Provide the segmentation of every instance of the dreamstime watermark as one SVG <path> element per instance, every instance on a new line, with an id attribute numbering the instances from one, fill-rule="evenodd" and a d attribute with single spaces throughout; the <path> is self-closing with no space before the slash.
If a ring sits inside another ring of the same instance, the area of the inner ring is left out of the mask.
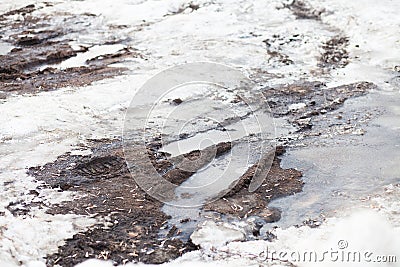
<path id="1" fill-rule="evenodd" d="M 349 243 L 345 240 L 339 240 L 336 248 L 331 248 L 327 250 L 319 250 L 321 251 L 311 250 L 296 251 L 290 250 L 272 250 L 268 248 L 262 252 L 257 256 L 257 260 L 261 262 L 274 262 L 274 261 L 298 263 L 304 262 L 305 263 L 320 263 L 324 262 L 341 263 L 397 263 L 397 255 L 378 255 L 368 250 L 352 250 L 348 248 Z"/>
<path id="2" fill-rule="evenodd" d="M 237 69 L 220 64 L 205 62 L 198 62 L 179 65 L 165 70 L 152 77 L 137 91 L 126 113 L 123 137 L 123 145 L 125 157 L 128 167 L 137 184 L 151 196 L 167 204 L 190 207 L 199 206 L 221 197 L 220 192 L 227 193 L 228 189 L 233 187 L 238 177 L 251 166 L 258 163 L 249 187 L 250 192 L 255 191 L 262 183 L 270 169 L 275 151 L 275 124 L 265 98 L 260 90 L 256 90 L 257 85 L 252 82 Z M 173 148 L 162 154 L 174 168 L 182 172 L 193 173 L 212 163 L 215 171 L 204 175 L 203 179 L 191 184 L 179 185 L 165 178 L 157 165 L 159 151 L 151 151 L 152 147 L 167 147 L 166 144 Z M 230 150 L 217 162 L 214 161 L 221 155 L 221 143 L 232 145 Z M 186 154 L 197 150 L 199 155 L 195 157 Z M 177 193 L 178 186 L 181 193 Z"/>

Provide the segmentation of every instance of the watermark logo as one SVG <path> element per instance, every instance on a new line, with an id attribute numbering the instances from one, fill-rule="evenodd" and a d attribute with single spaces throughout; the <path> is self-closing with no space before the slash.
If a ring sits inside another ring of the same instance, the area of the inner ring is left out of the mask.
<path id="1" fill-rule="evenodd" d="M 170 205 L 190 207 L 199 206 L 219 198 L 233 188 L 239 177 L 252 166 L 256 167 L 248 191 L 255 191 L 260 185 L 271 167 L 275 151 L 275 125 L 268 106 L 260 89 L 238 70 L 221 64 L 204 62 L 179 65 L 160 72 L 147 81 L 136 93 L 126 113 L 123 138 L 124 152 L 128 167 L 137 184 L 152 197 Z M 173 171 L 174 175 L 169 175 Z"/>
<path id="2" fill-rule="evenodd" d="M 258 256 L 258 260 L 261 262 L 286 262 L 288 261 L 294 263 L 315 263 L 319 264 L 328 262 L 342 264 L 349 263 L 347 264 L 364 263 L 397 263 L 397 255 L 379 255 L 368 250 L 355 250 L 349 249 L 349 243 L 345 240 L 339 240 L 337 244 L 337 248 L 331 248 L 327 250 L 308 250 L 298 251 L 280 250 L 282 251 L 267 249 L 261 252 Z"/>
<path id="3" fill-rule="evenodd" d="M 344 249 L 348 247 L 348 242 L 345 240 L 339 240 L 338 243 L 338 248 L 340 249 Z"/>

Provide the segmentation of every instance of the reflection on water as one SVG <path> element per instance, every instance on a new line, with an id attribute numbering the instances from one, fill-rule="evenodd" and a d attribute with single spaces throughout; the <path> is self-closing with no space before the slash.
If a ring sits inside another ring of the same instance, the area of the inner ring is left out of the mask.
<path id="1" fill-rule="evenodd" d="M 304 187 L 302 193 L 273 201 L 270 205 L 282 209 L 282 220 L 274 224 L 284 228 L 301 223 L 309 218 L 313 219 L 323 215 L 343 215 L 348 210 L 365 205 L 362 200 L 375 193 L 383 186 L 400 181 L 400 95 L 396 94 L 376 95 L 369 98 L 362 98 L 352 101 L 344 107 L 344 111 L 361 106 L 382 107 L 386 110 L 383 115 L 371 121 L 366 128 L 365 136 L 358 136 L 358 143 L 352 145 L 340 143 L 340 137 L 332 137 L 332 141 L 330 146 L 296 149 L 286 152 L 281 163 L 284 168 L 297 168 L 303 172 Z"/>

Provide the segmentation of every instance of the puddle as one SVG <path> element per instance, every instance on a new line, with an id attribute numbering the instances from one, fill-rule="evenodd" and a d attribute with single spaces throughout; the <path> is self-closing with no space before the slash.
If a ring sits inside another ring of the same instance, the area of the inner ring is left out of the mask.
<path id="1" fill-rule="evenodd" d="M 341 137 L 333 137 L 331 145 L 288 151 L 283 157 L 282 163 L 283 167 L 294 167 L 303 172 L 304 187 L 301 193 L 274 201 L 269 205 L 282 210 L 282 219 L 274 225 L 286 228 L 292 225 L 300 224 L 309 218 L 313 219 L 321 216 L 341 216 L 352 208 L 366 205 L 363 201 L 383 186 L 400 181 L 400 108 L 400 94 L 372 94 L 370 97 L 355 99 L 346 104 L 342 111 L 346 114 L 346 110 L 353 108 L 369 106 L 373 109 L 377 107 L 385 107 L 386 112 L 381 116 L 371 121 L 367 127 L 365 135 L 357 137 L 357 142 L 343 144 Z"/>
<path id="2" fill-rule="evenodd" d="M 41 69 L 42 70 L 49 67 L 52 67 L 60 69 L 64 69 L 77 67 L 84 66 L 86 65 L 86 61 L 103 55 L 116 53 L 118 51 L 124 48 L 125 46 L 121 44 L 113 44 L 111 45 L 96 45 L 90 48 L 86 52 L 82 53 L 78 53 L 75 57 L 72 57 L 56 65 L 50 65 L 42 66 Z"/>
<path id="3" fill-rule="evenodd" d="M 211 130 L 203 133 L 199 133 L 189 138 L 170 143 L 162 147 L 160 151 L 168 153 L 173 157 L 193 151 L 203 149 L 211 144 L 217 144 L 221 142 L 231 142 L 250 135 L 260 134 L 262 133 L 267 136 L 274 137 L 275 135 L 275 125 L 264 123 L 260 124 L 258 119 L 262 118 L 261 112 L 232 124 L 224 127 L 220 130 Z"/>

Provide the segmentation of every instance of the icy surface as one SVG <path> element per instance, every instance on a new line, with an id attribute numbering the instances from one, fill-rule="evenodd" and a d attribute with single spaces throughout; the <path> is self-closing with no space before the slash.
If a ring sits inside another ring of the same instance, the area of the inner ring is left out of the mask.
<path id="1" fill-rule="evenodd" d="M 153 1 L 131 0 L 106 1 L 87 0 L 83 1 L 54 1 L 54 6 L 37 10 L 36 14 L 50 15 L 55 12 L 72 12 L 78 14 L 85 11 L 100 15 L 106 25 L 128 25 L 124 34 L 132 37 L 127 43 L 145 53 L 146 60 L 122 63 L 132 70 L 133 75 L 103 81 L 84 88 L 71 88 L 29 96 L 11 97 L 0 104 L 0 210 L 6 214 L 0 217 L 0 266 L 44 266 L 45 255 L 56 251 L 57 247 L 66 239 L 94 222 L 90 219 L 75 215 L 52 216 L 36 210 L 24 217 L 14 217 L 5 207 L 11 202 L 22 201 L 28 203 L 35 200 L 25 194 L 37 184 L 25 174 L 26 168 L 47 163 L 63 153 L 74 150 L 76 145 L 88 138 L 100 138 L 121 135 L 124 112 L 136 90 L 152 75 L 167 67 L 180 63 L 199 61 L 214 61 L 236 66 L 249 75 L 259 72 L 269 73 L 268 79 L 261 79 L 260 84 L 267 85 L 290 82 L 298 79 L 313 80 L 317 79 L 333 86 L 356 81 L 370 81 L 376 83 L 383 90 L 399 92 L 398 74 L 393 69 L 399 63 L 400 39 L 399 1 L 393 0 L 372 1 L 324 0 L 309 0 L 314 8 L 326 9 L 320 20 L 296 20 L 294 15 L 277 0 L 237 1 L 220 0 L 214 1 L 196 1 L 201 7 L 197 10 L 186 9 L 183 13 L 175 14 L 187 1 Z M 400 194 L 395 182 L 387 180 L 386 189 L 377 188 L 365 205 L 369 209 L 376 209 L 381 215 L 368 212 L 357 213 L 343 219 L 344 214 L 355 211 L 338 212 L 316 229 L 306 227 L 282 229 L 276 229 L 277 241 L 233 242 L 214 251 L 203 250 L 189 253 L 174 261 L 161 266 L 259 266 L 263 263 L 253 257 L 265 248 L 300 250 L 337 247 L 338 239 L 347 240 L 352 249 L 368 249 L 378 254 L 399 253 L 390 249 L 399 247 L 399 204 Z M 349 37 L 350 64 L 343 68 L 334 70 L 328 74 L 316 74 L 318 58 L 322 49 L 321 44 L 339 34 Z M 295 42 L 273 43 L 271 47 L 290 57 L 294 64 L 282 64 L 266 53 L 264 39 L 271 39 L 276 34 L 289 38 L 295 34 L 301 37 Z M 48 190 L 41 192 L 37 199 L 53 203 L 78 196 Z M 40 1 L 1 1 L 0 8 L 2 12 Z M 390 117 L 381 117 L 377 123 L 398 133 L 399 127 Z M 69 61 L 66 66 L 81 65 L 87 58 L 106 53 L 99 48 L 99 52 Z M 388 177 L 399 180 L 398 169 L 388 161 L 387 169 Z M 91 260 L 79 266 L 112 266 L 112 263 Z M 82 37 L 82 41 L 103 37 L 95 34 Z M 287 262 L 264 263 L 276 266 L 288 266 Z M 399 150 L 398 141 L 393 146 L 393 153 Z M 10 49 L 1 45 L 0 54 Z M 369 235 L 357 235 L 364 228 Z M 308 158 L 311 162 L 316 159 L 323 165 L 323 159 Z M 375 186 L 384 184 L 378 183 L 371 186 L 372 192 Z M 106 47 L 109 52 L 117 47 Z M 385 157 L 378 152 L 374 157 Z M 289 156 L 286 161 L 301 154 Z M 375 266 L 397 266 L 381 264 Z M 311 204 L 319 200 L 311 199 Z M 308 262 L 299 266 L 309 266 Z"/>

